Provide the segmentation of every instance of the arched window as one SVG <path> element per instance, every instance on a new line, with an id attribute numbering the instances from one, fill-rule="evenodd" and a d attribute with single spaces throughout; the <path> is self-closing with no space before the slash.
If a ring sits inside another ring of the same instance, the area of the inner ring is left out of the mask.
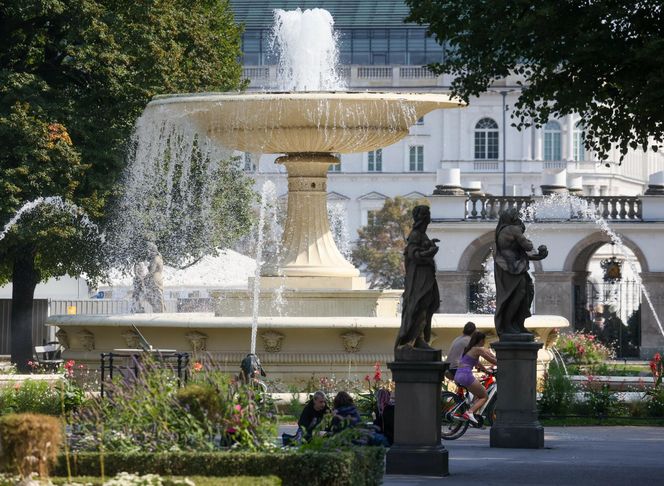
<path id="1" fill-rule="evenodd" d="M 584 127 L 582 121 L 580 121 L 575 124 L 573 134 L 573 157 L 575 161 L 585 161 L 585 149 L 584 144 L 585 132 Z"/>
<path id="2" fill-rule="evenodd" d="M 492 118 L 483 118 L 475 125 L 474 148 L 475 159 L 498 159 L 499 132 L 497 123 Z"/>
<path id="3" fill-rule="evenodd" d="M 544 127 L 544 160 L 551 161 L 558 161 L 562 160 L 561 135 L 561 128 L 559 123 L 554 121 L 549 121 Z"/>

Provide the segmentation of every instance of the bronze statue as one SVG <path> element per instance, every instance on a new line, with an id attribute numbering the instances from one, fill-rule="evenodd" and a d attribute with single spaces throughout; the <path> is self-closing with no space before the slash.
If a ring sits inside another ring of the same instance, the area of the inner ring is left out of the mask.
<path id="1" fill-rule="evenodd" d="M 519 334 L 531 334 L 524 326 L 525 319 L 531 316 L 530 310 L 534 295 L 534 287 L 533 282 L 528 272 L 530 260 L 537 261 L 547 257 L 548 251 L 545 245 L 540 245 L 535 253 L 532 242 L 524 236 L 525 227 L 516 208 L 510 208 L 501 212 L 495 234 L 495 247 L 494 262 L 496 289 L 496 310 L 494 319 L 496 331 L 499 336 Z"/>
<path id="2" fill-rule="evenodd" d="M 436 270 L 434 258 L 439 249 L 436 245 L 439 239 L 429 239 L 426 233 L 427 228 L 431 221 L 430 210 L 428 206 L 421 205 L 415 207 L 412 212 L 414 222 L 412 230 L 407 239 L 407 245 L 404 252 L 406 275 L 402 306 L 402 317 L 400 329 L 395 346 L 395 350 L 410 350 L 414 349 L 433 350 L 428 344 L 431 336 L 431 320 L 434 313 L 438 310 L 440 303 L 440 297 L 435 275 Z"/>

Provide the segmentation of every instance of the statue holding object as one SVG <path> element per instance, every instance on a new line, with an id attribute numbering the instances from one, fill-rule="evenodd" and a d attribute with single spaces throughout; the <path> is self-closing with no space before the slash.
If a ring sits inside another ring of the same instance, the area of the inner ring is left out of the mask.
<path id="1" fill-rule="evenodd" d="M 534 297 L 534 285 L 529 273 L 529 262 L 541 260 L 548 256 L 547 246 L 541 244 L 535 252 L 532 242 L 525 237 L 525 226 L 516 208 L 510 208 L 501 212 L 495 234 L 495 244 L 494 262 L 496 290 L 496 310 L 494 320 L 496 331 L 501 340 L 513 338 L 517 335 L 533 335 L 524 326 L 525 319 L 531 316 L 530 310 Z"/>
<path id="2" fill-rule="evenodd" d="M 423 350 L 430 351 L 434 349 L 429 344 L 431 336 L 431 322 L 433 314 L 438 310 L 440 303 L 440 297 L 435 275 L 436 269 L 434 258 L 439 249 L 436 245 L 439 239 L 429 239 L 426 233 L 427 228 L 431 221 L 430 207 L 420 204 L 413 209 L 412 214 L 414 221 L 412 230 L 407 239 L 407 243 L 404 253 L 406 274 L 405 285 L 403 296 L 401 325 L 395 346 L 396 352 L 408 352 L 414 350 Z"/>

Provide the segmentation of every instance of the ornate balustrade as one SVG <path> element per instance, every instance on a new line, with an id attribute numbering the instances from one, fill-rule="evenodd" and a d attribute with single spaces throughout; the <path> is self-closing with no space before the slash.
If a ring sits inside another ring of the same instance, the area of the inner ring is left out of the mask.
<path id="1" fill-rule="evenodd" d="M 552 217 L 544 219 L 556 219 L 575 220 L 584 219 L 590 213 L 610 221 L 642 221 L 642 201 L 640 197 L 634 196 L 589 196 L 578 198 L 587 203 L 587 210 L 582 210 L 574 205 L 570 205 L 568 217 Z M 515 207 L 521 212 L 525 212 L 538 199 L 531 196 L 509 196 L 503 197 L 486 195 L 482 196 L 471 195 L 466 201 L 465 210 L 465 219 L 482 221 L 491 220 L 497 220 L 501 210 Z"/>

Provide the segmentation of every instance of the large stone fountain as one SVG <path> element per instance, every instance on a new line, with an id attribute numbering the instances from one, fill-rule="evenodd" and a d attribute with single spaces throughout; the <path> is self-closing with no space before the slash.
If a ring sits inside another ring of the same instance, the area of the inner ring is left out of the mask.
<path id="1" fill-rule="evenodd" d="M 327 175 L 330 165 L 340 163 L 337 154 L 369 151 L 388 146 L 404 138 L 417 120 L 433 110 L 460 107 L 462 103 L 443 94 L 419 94 L 333 91 L 235 94 L 230 92 L 159 96 L 147 105 L 146 114 L 160 120 L 173 120 L 224 148 L 252 153 L 282 154 L 277 160 L 288 171 L 288 205 L 280 262 L 267 262 L 262 268 L 259 303 L 255 308 L 248 290 L 218 291 L 216 315 L 194 313 L 91 316 L 52 316 L 48 323 L 60 327 L 59 336 L 67 348 L 66 357 L 97 362 L 100 353 L 135 346 L 137 337 L 130 327 L 134 323 L 155 347 L 198 352 L 208 352 L 235 371 L 239 362 L 250 350 L 252 325 L 260 338 L 256 350 L 271 375 L 289 379 L 309 377 L 313 374 L 363 376 L 376 361 L 386 362 L 392 359 L 394 339 L 400 324 L 399 309 L 400 290 L 370 290 L 361 274 L 338 250 L 330 231 L 327 213 Z M 436 315 L 433 320 L 435 345 L 445 348 L 470 318 L 487 331 L 493 330 L 492 316 Z M 547 341 L 551 329 L 567 325 L 565 320 L 554 316 L 531 318 L 530 327 L 536 326 L 541 340 Z M 277 312 L 271 304 L 277 291 L 284 294 L 286 305 Z"/>

